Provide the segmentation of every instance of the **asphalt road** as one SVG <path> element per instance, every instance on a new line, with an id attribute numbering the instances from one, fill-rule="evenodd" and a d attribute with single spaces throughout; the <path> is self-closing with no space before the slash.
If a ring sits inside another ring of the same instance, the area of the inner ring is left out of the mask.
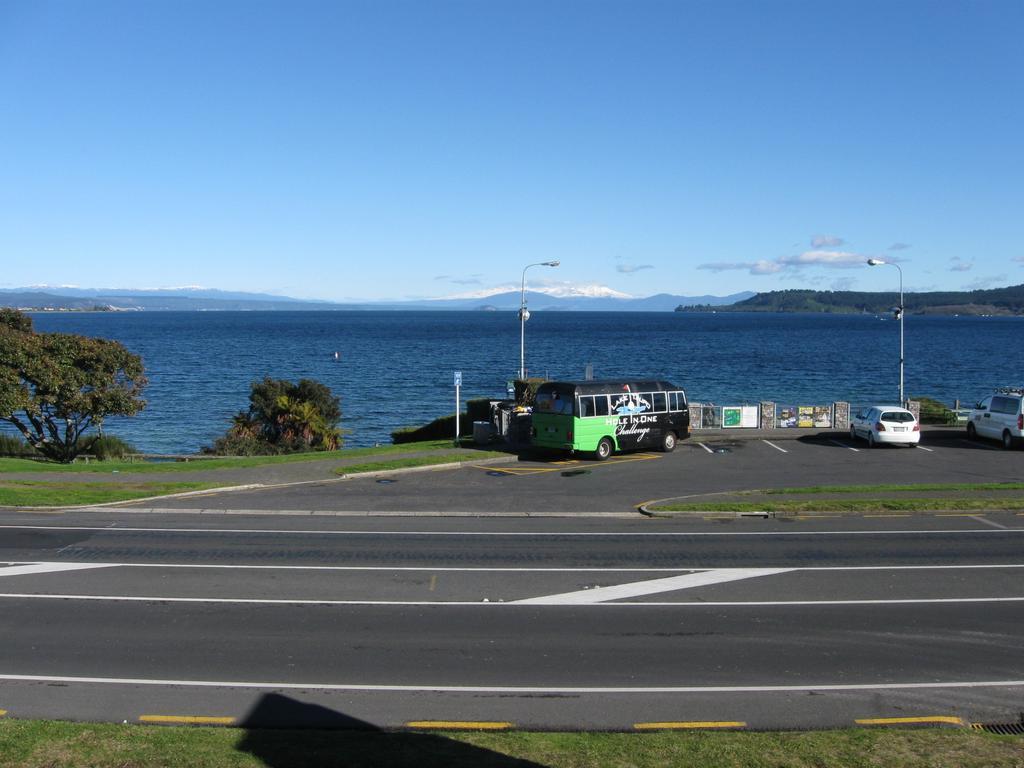
<path id="1" fill-rule="evenodd" d="M 55 515 L 0 514 L 0 707 L 11 716 L 124 721 L 199 717 L 245 725 L 351 725 L 401 727 L 424 721 L 509 723 L 521 728 L 636 728 L 651 723 L 742 723 L 751 728 L 838 726 L 873 718 L 958 718 L 973 722 L 1013 722 L 1024 705 L 1024 661 L 1022 657 L 1024 516 L 992 513 L 985 516 L 722 521 L 595 518 L 308 517 L 257 515 L 136 514 L 111 509 Z M 660 459 L 602 466 L 593 473 L 686 466 L 705 460 L 691 450 Z M 929 461 L 930 453 L 905 450 L 880 463 Z M 529 489 L 553 473 L 507 477 Z M 456 488 L 466 470 L 428 478 Z M 533 491 L 534 504 L 546 503 L 545 493 Z"/>

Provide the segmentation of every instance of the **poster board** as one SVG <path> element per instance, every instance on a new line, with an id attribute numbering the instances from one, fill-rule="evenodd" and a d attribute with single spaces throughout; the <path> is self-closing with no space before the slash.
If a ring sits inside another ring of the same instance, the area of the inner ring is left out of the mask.
<path id="1" fill-rule="evenodd" d="M 758 406 L 726 406 L 722 408 L 722 428 L 757 428 L 758 424 L 758 416 L 759 410 Z"/>

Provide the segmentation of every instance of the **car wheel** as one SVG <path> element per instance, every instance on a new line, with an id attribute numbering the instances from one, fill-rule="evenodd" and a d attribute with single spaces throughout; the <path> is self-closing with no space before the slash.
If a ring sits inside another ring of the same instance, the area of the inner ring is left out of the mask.
<path id="1" fill-rule="evenodd" d="M 857 435 L 855 427 L 851 424 L 849 433 L 851 441 L 855 441 L 857 439 Z"/>
<path id="2" fill-rule="evenodd" d="M 611 441 L 608 437 L 603 437 L 599 442 L 594 453 L 594 458 L 599 461 L 607 460 L 613 452 L 613 445 Z"/>
<path id="3" fill-rule="evenodd" d="M 1013 437 L 1009 431 L 1010 430 L 1004 430 L 1002 437 L 1002 447 L 1007 450 L 1009 450 L 1013 448 L 1015 444 Z"/>
<path id="4" fill-rule="evenodd" d="M 670 431 L 666 431 L 662 438 L 661 450 L 666 453 L 670 453 L 676 448 L 676 436 L 674 432 Z"/>
<path id="5" fill-rule="evenodd" d="M 867 440 L 868 448 L 874 448 L 876 444 L 875 438 L 874 437 L 873 432 L 869 431 L 867 434 Z"/>
<path id="6" fill-rule="evenodd" d="M 967 426 L 967 438 L 970 440 L 977 440 L 977 432 L 974 424 L 969 422 Z"/>

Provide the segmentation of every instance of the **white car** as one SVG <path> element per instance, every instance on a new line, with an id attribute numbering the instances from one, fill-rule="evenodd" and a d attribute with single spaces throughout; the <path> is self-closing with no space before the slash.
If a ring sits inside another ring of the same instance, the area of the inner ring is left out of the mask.
<path id="1" fill-rule="evenodd" d="M 851 418 L 850 437 L 855 440 L 859 437 L 866 439 L 869 448 L 885 443 L 910 445 L 912 447 L 917 446 L 920 440 L 920 425 L 912 412 L 904 408 L 896 406 L 877 405 L 863 408 Z"/>
<path id="2" fill-rule="evenodd" d="M 996 390 L 995 394 L 985 398 L 977 404 L 971 412 L 966 428 L 969 439 L 984 437 L 1000 440 L 1005 449 L 1010 449 L 1020 444 L 1024 435 L 1024 388 L 1004 387 Z"/>

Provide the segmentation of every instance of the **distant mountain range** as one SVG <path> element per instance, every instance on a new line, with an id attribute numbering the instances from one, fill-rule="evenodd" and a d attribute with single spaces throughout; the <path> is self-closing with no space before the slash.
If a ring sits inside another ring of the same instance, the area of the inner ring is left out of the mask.
<path id="1" fill-rule="evenodd" d="M 162 289 L 92 289 L 41 286 L 0 290 L 0 306 L 35 310 L 68 311 L 98 310 L 105 311 L 303 311 L 348 310 L 455 310 L 498 311 L 517 310 L 520 305 L 520 291 L 503 292 L 483 297 L 400 301 L 335 303 L 303 300 L 268 294 L 226 291 L 193 287 Z M 644 298 L 624 298 L 605 296 L 557 296 L 535 291 L 526 291 L 528 308 L 537 311 L 672 311 L 681 305 L 722 306 L 753 297 L 754 292 L 743 292 L 725 296 L 687 296 L 660 294 Z"/>
<path id="2" fill-rule="evenodd" d="M 759 293 L 747 299 L 738 301 L 726 307 L 702 306 L 697 302 L 677 307 L 677 311 L 788 312 L 854 313 L 887 314 L 900 303 L 899 293 L 892 292 L 817 291 L 797 289 Z M 1024 284 L 1001 288 L 960 291 L 908 292 L 903 295 L 904 310 L 910 314 L 976 315 L 1024 315 Z"/>

